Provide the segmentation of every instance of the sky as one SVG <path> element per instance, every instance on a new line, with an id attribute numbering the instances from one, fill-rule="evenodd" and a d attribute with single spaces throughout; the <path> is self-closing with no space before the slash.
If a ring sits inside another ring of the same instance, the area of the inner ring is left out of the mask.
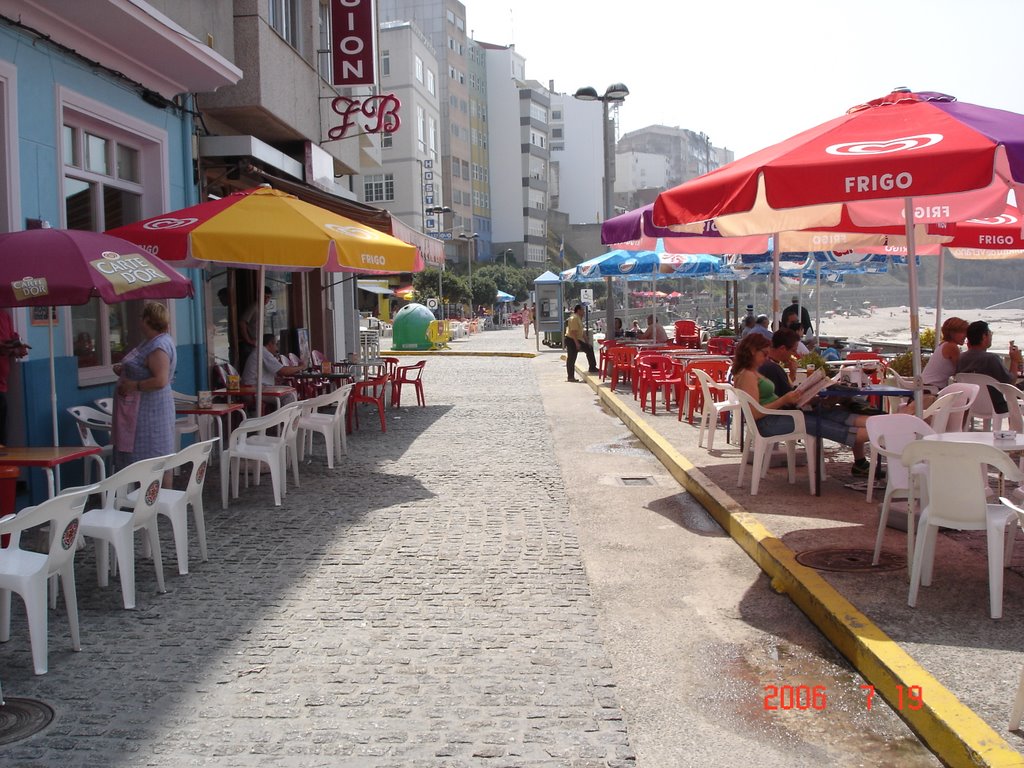
<path id="1" fill-rule="evenodd" d="M 1019 37 L 1024 27 L 1024 3 L 1019 0 L 846 0 L 725 0 L 700 4 L 678 0 L 465 0 L 467 32 L 477 41 L 514 46 L 526 59 L 526 76 L 565 94 L 590 85 L 602 93 L 610 84 L 623 82 L 631 92 L 620 109 L 619 134 L 658 124 L 706 133 L 714 146 L 732 149 L 738 158 L 845 113 L 851 107 L 882 96 L 899 87 L 950 94 L 960 101 L 1024 113 L 1024 72 Z"/>

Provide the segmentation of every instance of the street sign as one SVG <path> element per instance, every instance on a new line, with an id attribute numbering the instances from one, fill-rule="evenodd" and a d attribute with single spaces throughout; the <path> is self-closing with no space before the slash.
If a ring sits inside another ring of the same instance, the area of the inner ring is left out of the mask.
<path id="1" fill-rule="evenodd" d="M 439 305 L 438 299 L 434 297 L 430 297 L 426 299 L 426 307 L 431 310 L 437 309 Z"/>
<path id="2" fill-rule="evenodd" d="M 452 240 L 453 234 L 450 232 L 442 232 L 438 233 L 428 232 L 427 235 L 436 239 L 443 240 Z"/>
<path id="3" fill-rule="evenodd" d="M 580 299 L 581 303 L 589 306 L 593 305 L 593 289 L 586 288 L 581 290 L 580 295 Z"/>

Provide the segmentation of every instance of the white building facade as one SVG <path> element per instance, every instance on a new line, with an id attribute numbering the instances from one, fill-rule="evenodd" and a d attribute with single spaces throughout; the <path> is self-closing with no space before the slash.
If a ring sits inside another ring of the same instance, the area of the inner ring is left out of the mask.
<path id="1" fill-rule="evenodd" d="M 525 59 L 512 47 L 479 43 L 485 49 L 490 140 L 489 155 L 490 161 L 491 212 L 494 252 L 500 253 L 509 248 L 522 257 L 518 261 L 528 266 L 542 266 L 547 258 L 547 215 L 549 208 L 550 121 L 551 99 L 549 90 L 536 81 L 525 79 Z"/>
<path id="2" fill-rule="evenodd" d="M 412 22 L 385 22 L 379 29 L 380 86 L 383 91 L 395 94 L 401 102 L 402 127 L 396 132 L 381 136 L 380 166 L 374 167 L 364 164 L 357 186 L 361 201 L 383 207 L 407 223 L 428 233 L 436 233 L 443 229 L 441 218 L 425 211 L 434 206 L 440 206 L 444 198 L 441 168 L 441 119 L 438 63 L 432 46 Z"/>
<path id="3" fill-rule="evenodd" d="M 553 93 L 551 99 L 551 159 L 553 176 L 557 177 L 557 189 L 552 191 L 552 207 L 568 215 L 570 224 L 583 224 L 603 221 L 603 187 L 604 165 L 602 121 L 602 106 L 599 102 L 583 101 L 574 98 L 571 94 Z"/>
<path id="4" fill-rule="evenodd" d="M 435 179 L 440 171 L 443 198 L 435 200 L 435 204 L 449 207 L 453 210 L 437 228 L 457 235 L 446 243 L 447 257 L 463 263 L 467 261 L 472 250 L 468 241 L 457 238 L 458 233 L 473 231 L 469 88 L 468 81 L 468 56 L 469 40 L 467 36 L 465 5 L 457 0 L 378 0 L 378 22 L 411 21 L 430 42 L 435 52 L 439 72 L 438 85 L 441 125 L 440 135 L 441 167 L 435 167 Z"/>

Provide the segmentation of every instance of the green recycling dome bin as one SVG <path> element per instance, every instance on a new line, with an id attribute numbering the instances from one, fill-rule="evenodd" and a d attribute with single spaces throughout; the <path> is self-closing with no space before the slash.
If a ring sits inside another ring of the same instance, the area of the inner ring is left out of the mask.
<path id="1" fill-rule="evenodd" d="M 432 346 L 427 336 L 428 325 L 436 319 L 432 312 L 422 304 L 412 303 L 399 310 L 394 317 L 392 327 L 392 345 L 394 350 L 429 350 Z"/>

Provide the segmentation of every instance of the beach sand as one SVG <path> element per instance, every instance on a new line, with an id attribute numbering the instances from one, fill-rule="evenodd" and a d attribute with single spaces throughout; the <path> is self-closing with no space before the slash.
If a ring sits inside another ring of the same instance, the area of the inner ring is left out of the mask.
<path id="1" fill-rule="evenodd" d="M 850 341 L 869 343 L 873 340 L 909 344 L 911 340 L 909 307 L 905 306 L 864 308 L 865 315 L 852 315 L 848 317 L 840 314 L 822 317 L 819 333 L 829 336 L 846 336 Z M 943 311 L 942 316 L 943 321 L 952 316 L 961 317 L 969 322 L 984 320 L 989 323 L 993 333 L 993 351 L 1005 351 L 1012 340 L 1024 343 L 1024 309 L 989 309 Z M 933 308 L 922 308 L 918 316 L 921 330 L 935 327 L 936 315 Z"/>

